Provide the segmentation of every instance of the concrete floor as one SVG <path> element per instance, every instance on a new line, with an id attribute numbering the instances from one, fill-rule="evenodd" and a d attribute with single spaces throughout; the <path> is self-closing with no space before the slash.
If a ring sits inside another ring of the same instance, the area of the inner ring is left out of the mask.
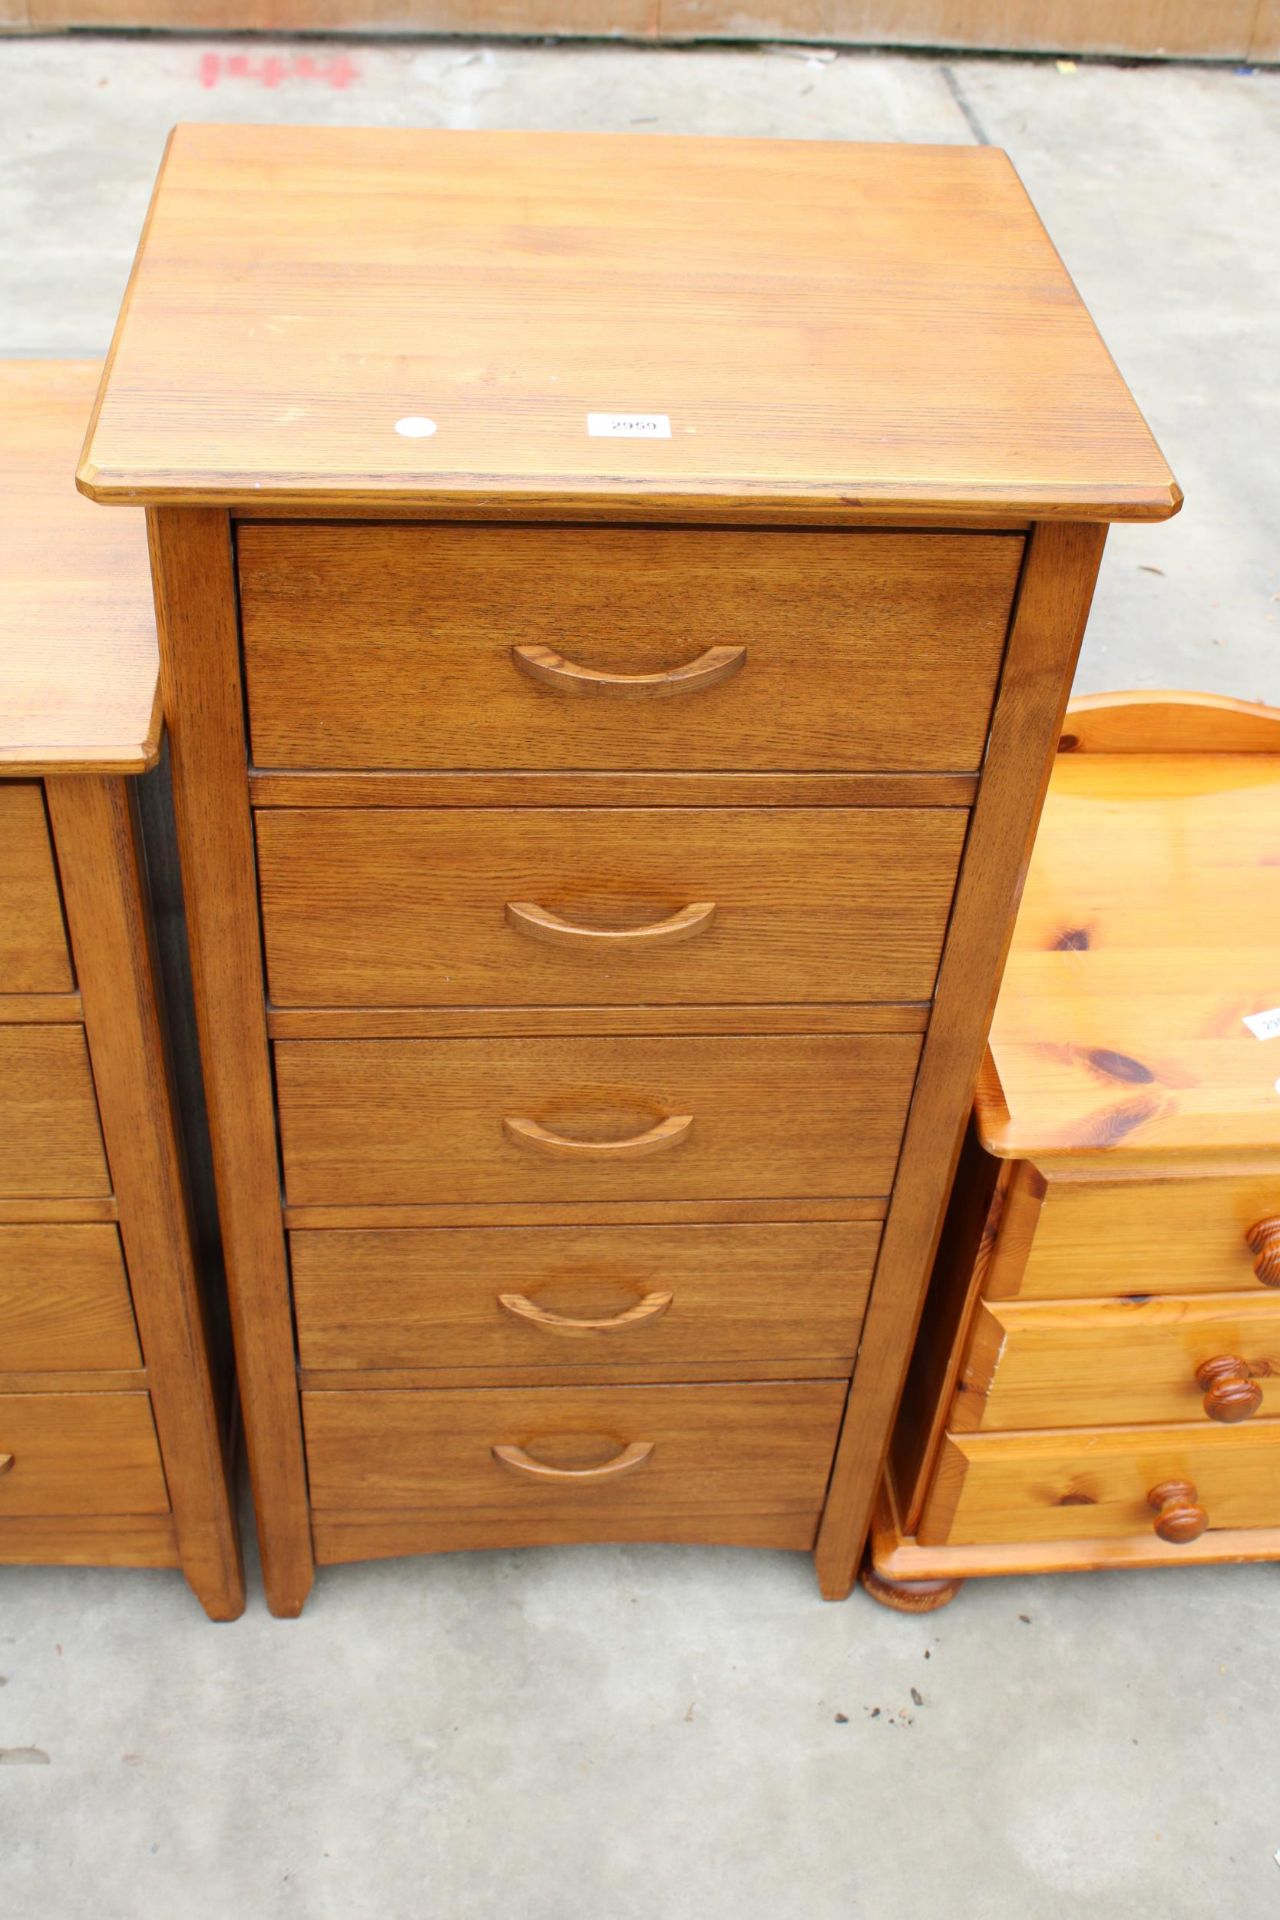
<path id="1" fill-rule="evenodd" d="M 9 1569 L 0 1574 L 0 1794 L 0 1907 L 9 1920 L 275 1920 L 497 1920 L 820 1920 L 957 1915 L 963 1920 L 1173 1920 L 1220 1911 L 1273 1912 L 1280 1899 L 1276 1575 L 1272 1568 L 974 1582 L 948 1612 L 919 1621 L 886 1614 L 863 1597 L 824 1607 L 801 1557 L 650 1548 L 480 1554 L 328 1572 L 299 1623 L 272 1622 L 256 1593 L 238 1626 L 208 1627 L 176 1575 Z M 176 119 L 618 128 L 783 136 L 992 142 L 1008 146 L 1185 488 L 1189 505 L 1172 525 L 1113 534 L 1081 672 L 1081 687 L 1176 684 L 1279 699 L 1280 74 L 860 55 L 813 61 L 786 52 L 80 39 L 0 44 L 0 355 L 104 350 L 165 131 Z"/>

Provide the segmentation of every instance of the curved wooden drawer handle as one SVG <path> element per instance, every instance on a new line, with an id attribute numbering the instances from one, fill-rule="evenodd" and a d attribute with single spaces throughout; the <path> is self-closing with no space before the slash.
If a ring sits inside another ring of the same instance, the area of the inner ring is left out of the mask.
<path id="1" fill-rule="evenodd" d="M 619 1140 L 605 1141 L 580 1141 L 551 1132 L 532 1119 L 515 1116 L 504 1116 L 503 1126 L 507 1136 L 522 1145 L 549 1156 L 558 1158 L 612 1160 L 641 1158 L 676 1145 L 687 1136 L 693 1125 L 693 1115 L 669 1116 L 653 1127 L 639 1134 Z"/>
<path id="2" fill-rule="evenodd" d="M 669 946 L 691 939 L 707 930 L 714 921 L 716 910 L 715 902 L 692 903 L 663 920 L 639 926 L 619 928 L 590 927 L 568 921 L 534 902 L 507 902 L 504 913 L 508 924 L 524 935 L 553 945 L 602 949 Z"/>
<path id="3" fill-rule="evenodd" d="M 684 665 L 655 673 L 630 675 L 603 672 L 572 662 L 546 645 L 517 645 L 512 647 L 513 662 L 528 676 L 562 694 L 630 698 L 662 698 L 704 690 L 733 676 L 746 664 L 746 645 L 725 645 L 712 647 Z"/>
<path id="4" fill-rule="evenodd" d="M 523 1294 L 503 1293 L 498 1295 L 499 1305 L 510 1315 L 549 1333 L 572 1336 L 615 1331 L 637 1326 L 661 1317 L 672 1304 L 672 1292 L 654 1292 L 646 1295 L 632 1307 L 616 1315 L 603 1318 L 576 1318 L 558 1314 L 540 1307 Z"/>
<path id="5" fill-rule="evenodd" d="M 1254 1270 L 1260 1282 L 1267 1287 L 1280 1288 L 1280 1216 L 1272 1216 L 1257 1222 L 1246 1231 L 1246 1240 L 1255 1257 Z"/>
<path id="6" fill-rule="evenodd" d="M 1149 1491 L 1148 1504 L 1157 1516 L 1153 1529 L 1160 1538 L 1171 1544 L 1188 1544 L 1201 1536 L 1210 1524 L 1206 1511 L 1197 1503 L 1197 1490 L 1193 1483 L 1175 1480 L 1160 1484 Z"/>
<path id="7" fill-rule="evenodd" d="M 588 1485 L 615 1480 L 637 1469 L 647 1461 L 652 1453 L 654 1442 L 632 1442 L 612 1459 L 596 1467 L 577 1469 L 558 1468 L 538 1460 L 519 1446 L 497 1445 L 492 1446 L 493 1457 L 512 1472 L 545 1484 L 550 1483 Z"/>
<path id="8" fill-rule="evenodd" d="M 1233 1424 L 1247 1420 L 1260 1410 L 1264 1392 L 1253 1377 L 1248 1363 L 1240 1358 L 1224 1355 L 1208 1359 L 1197 1368 L 1196 1380 L 1204 1395 L 1204 1410 L 1208 1417 L 1220 1423 Z"/>
<path id="9" fill-rule="evenodd" d="M 15 1457 L 10 1453 L 0 1453 L 0 1477 L 8 1472 L 15 1466 Z"/>

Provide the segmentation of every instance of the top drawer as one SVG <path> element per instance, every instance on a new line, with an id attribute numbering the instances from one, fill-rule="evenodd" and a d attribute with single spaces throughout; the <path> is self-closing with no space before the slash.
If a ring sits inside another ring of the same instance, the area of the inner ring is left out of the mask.
<path id="1" fill-rule="evenodd" d="M 74 985 L 41 786 L 37 781 L 0 783 L 0 993 L 57 993 L 71 990 Z"/>
<path id="2" fill-rule="evenodd" d="M 972 770 L 979 766 L 1021 557 L 1021 535 L 990 534 L 248 524 L 239 529 L 239 566 L 250 730 L 255 763 L 280 768 L 607 770 Z"/>

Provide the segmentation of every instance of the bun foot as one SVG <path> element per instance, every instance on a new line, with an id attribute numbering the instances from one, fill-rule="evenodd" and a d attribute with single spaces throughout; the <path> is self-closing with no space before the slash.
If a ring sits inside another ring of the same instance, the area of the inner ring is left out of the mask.
<path id="1" fill-rule="evenodd" d="M 914 1581 L 898 1581 L 880 1574 L 868 1560 L 863 1564 L 858 1575 L 859 1583 L 872 1598 L 891 1610 L 912 1614 L 922 1614 L 938 1610 L 952 1601 L 965 1583 L 963 1579 L 938 1579 Z"/>

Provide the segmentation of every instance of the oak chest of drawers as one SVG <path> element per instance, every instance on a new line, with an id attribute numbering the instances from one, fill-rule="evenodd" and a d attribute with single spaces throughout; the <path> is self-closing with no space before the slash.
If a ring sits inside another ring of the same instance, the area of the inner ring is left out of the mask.
<path id="1" fill-rule="evenodd" d="M 74 491 L 74 462 L 101 368 L 95 363 L 21 362 L 0 364 L 0 506 L 5 530 L 0 576 L 0 1562 L 179 1566 L 212 1618 L 233 1619 L 243 1608 L 243 1581 L 223 1450 L 228 1394 L 216 1396 L 175 1114 L 131 775 L 152 767 L 160 752 L 158 665 L 142 517 L 97 515 Z"/>
<path id="2" fill-rule="evenodd" d="M 1280 1067 L 1277 963 L 1280 941 L 1280 713 L 1201 696 L 1094 696 L 1071 707 L 997 1009 L 986 1068 L 895 1436 L 866 1582 L 881 1599 L 911 1609 L 941 1604 L 967 1574 L 1280 1558 Z"/>
<path id="3" fill-rule="evenodd" d="M 149 506 L 204 1054 L 268 1596 L 278 1612 L 301 1607 L 317 1562 L 456 1547 L 594 1539 L 716 1541 L 815 1550 L 824 1593 L 851 1583 L 1108 519 L 1165 517 L 1180 497 L 1003 156 L 989 152 L 622 138 L 181 128 L 169 149 L 80 477 L 87 493 Z"/>

